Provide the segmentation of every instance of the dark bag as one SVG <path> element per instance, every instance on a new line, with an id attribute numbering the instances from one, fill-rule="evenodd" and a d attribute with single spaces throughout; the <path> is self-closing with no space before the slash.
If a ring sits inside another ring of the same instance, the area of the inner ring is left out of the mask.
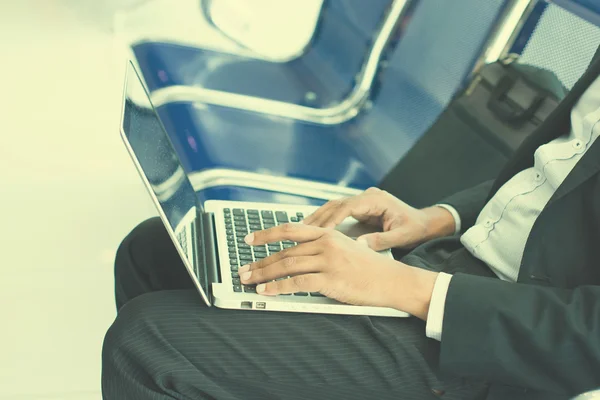
<path id="1" fill-rule="evenodd" d="M 532 133 L 556 107 L 567 92 L 555 74 L 547 70 L 527 65 L 520 65 L 511 58 L 483 66 L 474 77 L 469 86 L 455 97 L 446 109 L 424 135 L 384 178 L 379 186 L 411 205 L 419 208 L 431 205 L 454 193 L 496 177 L 502 167 L 527 136 Z"/>

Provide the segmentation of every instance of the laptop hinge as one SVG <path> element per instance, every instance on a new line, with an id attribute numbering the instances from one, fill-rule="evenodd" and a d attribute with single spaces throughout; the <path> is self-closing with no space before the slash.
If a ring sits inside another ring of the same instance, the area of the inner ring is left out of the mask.
<path id="1" fill-rule="evenodd" d="M 207 274 L 207 281 L 210 287 L 214 283 L 220 283 L 221 281 L 218 266 L 218 258 L 216 248 L 216 242 L 215 237 L 216 233 L 214 223 L 214 213 L 209 213 L 205 212 L 201 214 L 203 230 L 203 236 L 204 243 L 199 244 L 203 247 L 205 255 L 205 262 Z M 212 292 L 210 289 L 211 295 L 210 293 L 212 303 Z"/>

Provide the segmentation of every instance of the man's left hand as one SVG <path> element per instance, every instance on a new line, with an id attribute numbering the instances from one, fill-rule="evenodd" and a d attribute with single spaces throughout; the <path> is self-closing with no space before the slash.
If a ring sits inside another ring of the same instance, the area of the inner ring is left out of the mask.
<path id="1" fill-rule="evenodd" d="M 243 284 L 258 284 L 257 293 L 264 295 L 274 295 L 301 292 L 318 292 L 328 297 L 347 304 L 396 308 L 404 311 L 415 313 L 416 299 L 408 299 L 417 283 L 423 283 L 421 279 L 411 282 L 412 278 L 422 278 L 422 274 L 415 274 L 416 268 L 410 267 L 372 250 L 364 243 L 358 242 L 335 230 L 300 224 L 285 224 L 266 230 L 256 232 L 247 236 L 245 241 L 250 245 L 257 246 L 286 240 L 298 242 L 297 246 L 283 250 L 278 253 L 239 269 L 241 279 Z M 428 296 L 418 295 L 418 298 L 430 298 L 436 274 L 428 271 L 419 270 L 428 275 L 431 281 L 425 288 Z"/>

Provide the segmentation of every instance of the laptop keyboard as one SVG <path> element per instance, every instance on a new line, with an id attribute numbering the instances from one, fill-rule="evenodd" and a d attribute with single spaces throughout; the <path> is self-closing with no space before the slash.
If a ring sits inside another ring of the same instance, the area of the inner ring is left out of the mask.
<path id="1" fill-rule="evenodd" d="M 239 267 L 265 258 L 282 250 L 288 248 L 295 246 L 297 243 L 290 241 L 277 242 L 261 246 L 250 246 L 245 243 L 244 239 L 247 234 L 290 222 L 299 222 L 304 218 L 303 214 L 299 212 L 290 216 L 286 211 L 280 211 L 233 209 L 224 209 L 226 231 L 232 280 L 234 292 L 256 293 L 256 285 L 245 285 L 241 284 L 238 272 Z M 295 296 L 306 297 L 308 296 L 325 297 L 319 293 L 308 293 L 300 292 L 292 295 Z M 292 296 L 290 293 L 281 296 Z"/>

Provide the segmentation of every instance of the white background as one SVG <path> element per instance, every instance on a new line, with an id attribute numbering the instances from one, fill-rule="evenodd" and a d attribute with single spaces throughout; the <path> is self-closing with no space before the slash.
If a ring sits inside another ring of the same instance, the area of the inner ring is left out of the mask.
<path id="1" fill-rule="evenodd" d="M 37 0 L 0 1 L 0 91 L 0 373 L 0 399 L 44 399 L 77 400 L 100 399 L 100 358 L 103 335 L 115 316 L 113 293 L 113 262 L 116 249 L 123 237 L 138 223 L 156 213 L 120 140 L 118 128 L 126 54 L 114 45 L 110 30 L 111 10 L 100 6 L 100 1 Z"/>

